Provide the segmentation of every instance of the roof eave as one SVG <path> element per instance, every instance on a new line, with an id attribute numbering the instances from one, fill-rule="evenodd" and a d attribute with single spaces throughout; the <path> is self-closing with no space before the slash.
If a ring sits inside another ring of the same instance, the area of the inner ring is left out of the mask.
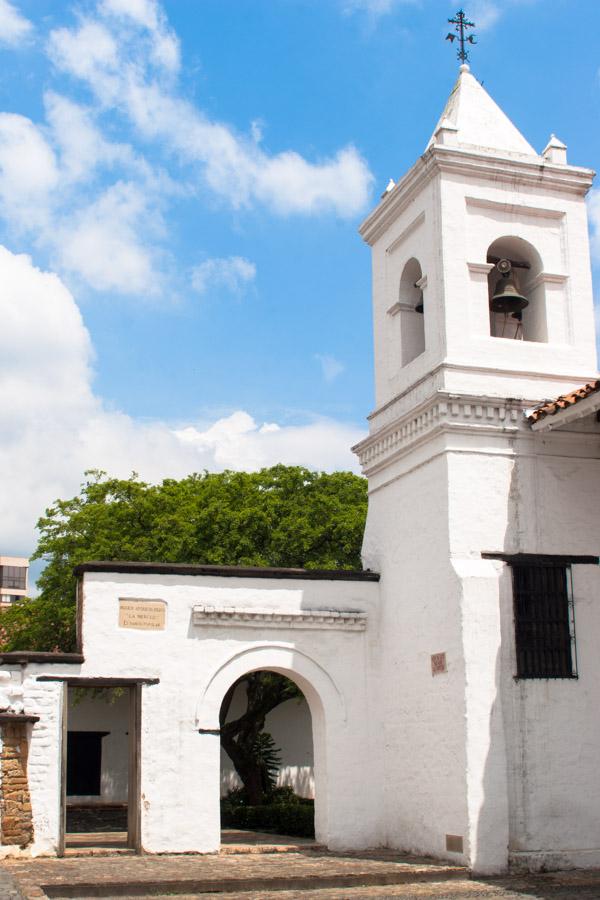
<path id="1" fill-rule="evenodd" d="M 591 415 L 600 411 L 600 392 L 596 392 L 585 398 L 552 414 L 548 414 L 539 419 L 531 424 L 531 430 L 537 432 L 550 431 Z"/>
<path id="2" fill-rule="evenodd" d="M 412 200 L 418 191 L 437 173 L 457 173 L 486 178 L 495 182 L 503 175 L 519 184 L 549 188 L 561 192 L 585 197 L 592 185 L 595 174 L 594 169 L 551 163 L 538 156 L 530 157 L 498 153 L 492 154 L 484 149 L 478 150 L 473 148 L 432 145 L 427 150 L 390 192 L 386 194 L 359 227 L 359 232 L 365 242 L 372 246 L 385 231 L 388 226 Z"/>
<path id="3" fill-rule="evenodd" d="M 379 574 L 371 571 L 349 570 L 310 569 L 273 567 L 230 566 L 132 561 L 88 561 L 75 566 L 73 572 L 78 578 L 88 573 L 103 573 L 141 575 L 164 575 L 272 579 L 354 581 L 379 581 Z"/>

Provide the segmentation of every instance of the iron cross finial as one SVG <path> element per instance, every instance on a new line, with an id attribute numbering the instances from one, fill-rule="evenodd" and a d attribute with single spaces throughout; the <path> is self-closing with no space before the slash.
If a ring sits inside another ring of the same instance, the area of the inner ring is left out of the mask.
<path id="1" fill-rule="evenodd" d="M 451 32 L 447 35 L 446 40 L 453 42 L 458 38 L 459 44 L 459 48 L 457 51 L 457 57 L 463 64 L 467 62 L 468 58 L 468 52 L 465 48 L 466 43 L 472 44 L 476 43 L 474 35 L 466 35 L 465 30 L 475 27 L 475 23 L 468 20 L 464 12 L 461 8 L 456 14 L 454 18 L 448 19 L 449 23 L 455 25 L 455 34 Z"/>

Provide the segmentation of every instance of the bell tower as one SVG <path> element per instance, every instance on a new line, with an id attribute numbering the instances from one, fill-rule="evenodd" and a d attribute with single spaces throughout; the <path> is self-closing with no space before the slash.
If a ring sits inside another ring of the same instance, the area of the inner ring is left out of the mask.
<path id="1" fill-rule="evenodd" d="M 594 375 L 597 368 L 585 198 L 593 177 L 591 170 L 568 165 L 566 146 L 553 136 L 542 153 L 538 155 L 463 63 L 457 81 L 423 155 L 397 184 L 390 183 L 381 201 L 359 229 L 372 250 L 376 401 L 375 426 L 378 409 L 415 390 L 417 397 L 437 389 L 536 399 L 557 395 Z"/>
<path id="2" fill-rule="evenodd" d="M 519 776 L 526 752 L 518 717 L 527 699 L 525 688 L 515 684 L 511 575 L 490 557 L 562 553 L 594 553 L 585 529 L 553 527 L 560 518 L 560 505 L 544 515 L 558 496 L 567 509 L 566 475 L 576 470 L 598 478 L 588 458 L 595 453 L 597 435 L 536 437 L 527 421 L 527 411 L 544 399 L 557 397 L 597 377 L 593 305 L 585 199 L 595 173 L 568 163 L 566 146 L 553 136 L 539 155 L 474 77 L 464 59 L 456 83 L 424 153 L 396 185 L 392 182 L 359 231 L 372 250 L 376 405 L 369 419 L 370 435 L 354 448 L 369 482 L 369 508 L 363 546 L 363 565 L 381 573 L 379 609 L 372 625 L 374 687 L 371 703 L 382 723 L 378 749 L 384 844 L 466 862 L 479 872 L 505 871 L 511 851 L 517 854 L 535 838 L 537 823 L 528 830 L 528 787 Z M 539 764 L 540 785 L 549 767 Z M 585 481 L 575 496 L 586 497 Z"/>

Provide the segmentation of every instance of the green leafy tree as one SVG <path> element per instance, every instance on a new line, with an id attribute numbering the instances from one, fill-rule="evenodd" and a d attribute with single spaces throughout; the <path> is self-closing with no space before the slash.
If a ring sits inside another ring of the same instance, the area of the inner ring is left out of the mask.
<path id="1" fill-rule="evenodd" d="M 130 479 L 116 479 L 96 470 L 88 473 L 77 497 L 57 501 L 38 522 L 39 542 L 32 559 L 44 559 L 47 563 L 38 581 L 39 597 L 16 602 L 2 615 L 1 632 L 2 650 L 75 650 L 75 579 L 72 572 L 74 565 L 91 560 L 116 560 L 181 562 L 205 564 L 358 569 L 367 502 L 366 480 L 349 472 L 319 473 L 304 468 L 278 465 L 254 473 L 232 472 L 194 474 L 181 480 L 167 479 L 155 486 L 143 482 L 134 474 Z M 240 745 L 229 754 L 245 785 L 249 776 L 248 761 L 253 755 L 258 761 L 265 714 L 290 697 L 291 681 L 271 674 L 269 682 L 248 687 L 248 716 L 262 723 L 258 730 L 243 717 L 237 732 L 227 724 L 227 737 Z M 247 762 L 241 762 L 244 746 L 247 751 Z"/>

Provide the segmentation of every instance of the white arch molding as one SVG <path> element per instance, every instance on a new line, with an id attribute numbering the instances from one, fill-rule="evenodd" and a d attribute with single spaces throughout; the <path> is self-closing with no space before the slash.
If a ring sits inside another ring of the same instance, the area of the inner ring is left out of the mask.
<path id="1" fill-rule="evenodd" d="M 229 657 L 213 672 L 202 691 L 197 710 L 197 728 L 204 730 L 217 730 L 219 726 L 219 712 L 225 693 L 234 682 L 249 672 L 263 670 L 273 671 L 288 677 L 296 683 L 303 693 L 310 709 L 313 735 L 315 793 L 315 835 L 319 842 L 327 843 L 328 835 L 327 772 L 327 735 L 344 724 L 346 717 L 345 703 L 340 691 L 332 678 L 321 665 L 305 653 L 290 645 L 282 643 L 267 643 L 247 648 Z M 219 802 L 219 782 L 214 783 L 214 803 Z M 221 751 L 215 740 L 215 752 Z"/>

